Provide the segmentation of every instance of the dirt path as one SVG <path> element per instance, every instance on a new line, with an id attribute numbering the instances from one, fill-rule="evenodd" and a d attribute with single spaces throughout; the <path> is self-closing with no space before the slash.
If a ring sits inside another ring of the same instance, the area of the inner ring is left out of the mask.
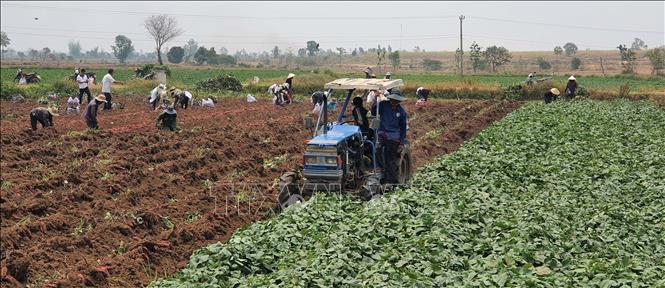
<path id="1" fill-rule="evenodd" d="M 301 165 L 304 141 L 311 135 L 301 124 L 301 116 L 312 108 L 307 103 L 278 108 L 266 103 L 245 103 L 242 99 L 228 100 L 211 109 L 197 107 L 177 112 L 183 133 L 158 132 L 154 127 L 155 112 L 151 112 L 140 100 L 119 96 L 117 100 L 125 103 L 125 109 L 98 115 L 102 132 L 87 133 L 79 116 L 60 116 L 55 119 L 56 129 L 29 131 L 28 111 L 35 105 L 0 102 L 2 188 L 0 198 L 2 224 L 0 262 L 2 269 L 2 286 L 11 286 L 10 279 L 39 286 L 47 283 L 69 286 L 135 287 L 145 285 L 156 278 L 168 276 L 184 266 L 192 252 L 201 246 L 228 239 L 239 227 L 266 218 L 275 203 L 274 181 L 282 172 Z M 422 165 L 434 156 L 450 152 L 488 125 L 521 105 L 520 103 L 492 101 L 432 101 L 426 109 L 416 109 L 411 102 L 405 105 L 411 117 L 409 139 L 419 139 L 413 150 L 417 165 Z"/>

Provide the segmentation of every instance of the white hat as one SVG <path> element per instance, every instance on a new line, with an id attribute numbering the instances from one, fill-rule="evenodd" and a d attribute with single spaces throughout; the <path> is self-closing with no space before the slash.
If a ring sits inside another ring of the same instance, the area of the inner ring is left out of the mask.
<path id="1" fill-rule="evenodd" d="M 392 74 L 389 72 L 388 72 L 384 75 L 388 75 L 388 76 Z"/>
<path id="2" fill-rule="evenodd" d="M 166 88 L 165 84 L 161 83 L 158 85 L 159 90 L 160 89 L 165 90 Z"/>
<path id="3" fill-rule="evenodd" d="M 292 78 L 296 75 L 292 73 L 289 73 L 287 77 L 287 79 Z"/>
<path id="4" fill-rule="evenodd" d="M 568 79 L 569 80 L 576 81 L 576 78 L 575 77 L 571 75 Z"/>

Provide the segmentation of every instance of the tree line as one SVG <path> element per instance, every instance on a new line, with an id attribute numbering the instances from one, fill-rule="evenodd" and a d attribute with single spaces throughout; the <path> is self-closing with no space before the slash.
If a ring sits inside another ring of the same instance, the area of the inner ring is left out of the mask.
<path id="1" fill-rule="evenodd" d="M 346 54 L 355 57 L 369 54 L 376 56 L 376 66 L 384 68 L 389 64 L 394 68 L 401 66 L 401 57 L 399 51 L 393 50 L 391 46 L 371 48 L 356 47 L 349 51 L 343 47 L 323 49 L 319 43 L 313 40 L 307 41 L 304 46 L 295 52 L 290 50 L 284 51 L 277 46 L 269 51 L 249 53 L 243 48 L 230 55 L 228 50 L 222 46 L 217 52 L 214 47 L 207 48 L 191 38 L 181 46 L 165 46 L 184 33 L 178 26 L 176 18 L 166 15 L 153 15 L 144 20 L 144 27 L 154 41 L 155 50 L 151 52 L 136 51 L 131 39 L 124 35 L 117 35 L 109 53 L 99 46 L 84 52 L 79 41 L 69 41 L 68 46 L 68 53 L 58 52 L 46 47 L 39 50 L 31 49 L 24 51 L 4 50 L 11 44 L 11 40 L 3 30 L 0 38 L 3 57 L 16 57 L 22 59 L 28 58 L 34 60 L 115 59 L 124 64 L 128 59 L 145 60 L 157 59 L 158 64 L 163 65 L 162 51 L 166 51 L 166 59 L 172 64 L 189 63 L 200 65 L 235 65 L 240 61 L 259 61 L 265 65 L 291 63 L 306 66 L 316 66 L 316 58 L 327 61 L 333 58 L 338 59 L 340 67 Z M 486 70 L 496 73 L 497 69 L 511 62 L 512 54 L 505 47 L 494 45 L 483 48 L 474 41 L 469 48 L 469 59 L 474 72 Z M 630 48 L 623 44 L 617 46 L 621 60 L 622 72 L 629 74 L 635 73 L 637 59 L 636 51 L 649 49 L 646 43 L 639 38 L 635 38 Z M 568 42 L 563 45 L 554 47 L 553 53 L 558 59 L 564 54 L 570 61 L 570 69 L 575 70 L 582 69 L 583 61 L 576 56 L 579 49 L 575 43 Z M 653 74 L 665 68 L 665 46 L 647 50 L 644 56 L 650 60 Z M 442 61 L 425 58 L 420 64 L 428 71 L 441 70 Z M 538 69 L 545 70 L 553 69 L 553 65 L 541 57 L 537 59 Z M 459 48 L 456 54 L 457 63 L 463 59 Z M 415 46 L 413 52 L 425 52 L 419 46 Z"/>

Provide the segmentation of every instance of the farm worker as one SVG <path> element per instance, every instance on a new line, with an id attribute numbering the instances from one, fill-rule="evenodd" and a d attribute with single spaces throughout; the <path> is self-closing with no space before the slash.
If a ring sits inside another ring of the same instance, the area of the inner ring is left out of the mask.
<path id="1" fill-rule="evenodd" d="M 367 102 L 370 107 L 371 107 L 375 106 L 377 102 L 381 102 L 382 101 L 387 100 L 382 92 L 378 90 L 370 90 L 370 91 L 367 97 Z"/>
<path id="2" fill-rule="evenodd" d="M 428 99 L 428 97 L 431 91 L 430 89 L 426 89 L 423 87 L 419 87 L 418 89 L 417 87 L 416 93 L 417 99 L 425 101 L 429 100 Z"/>
<path id="3" fill-rule="evenodd" d="M 27 75 L 23 69 L 21 68 L 20 67 L 17 71 L 17 73 L 14 79 L 14 81 L 18 81 L 18 84 L 21 85 L 27 84 Z"/>
<path id="4" fill-rule="evenodd" d="M 153 110 L 156 109 L 157 103 L 159 102 L 160 98 L 160 94 L 166 89 L 164 84 L 161 84 L 161 83 L 151 91 L 151 94 L 149 99 L 149 103 L 153 105 L 152 106 Z"/>
<path id="5" fill-rule="evenodd" d="M 361 97 L 354 97 L 352 101 L 353 106 L 352 115 L 354 119 L 355 125 L 359 126 L 361 131 L 365 135 L 369 135 L 369 123 L 367 117 L 367 109 L 363 107 L 363 101 Z"/>
<path id="6" fill-rule="evenodd" d="M 98 94 L 93 100 L 89 102 L 83 114 L 83 117 L 89 129 L 99 129 L 97 118 L 97 112 L 99 104 L 106 102 L 104 94 Z"/>
<path id="7" fill-rule="evenodd" d="M 372 107 L 372 115 L 376 116 L 377 109 L 380 116 L 380 125 L 378 133 L 379 141 L 384 150 L 383 154 L 385 175 L 384 180 L 384 184 L 398 184 L 398 162 L 404 145 L 406 140 L 407 124 L 407 113 L 399 103 L 407 99 L 402 95 L 400 91 L 395 89 L 387 97 L 389 101 L 382 101 L 378 103 L 378 109 Z"/>
<path id="8" fill-rule="evenodd" d="M 110 69 L 106 72 L 108 73 L 103 77 L 102 82 L 102 92 L 106 98 L 106 102 L 104 105 L 104 110 L 110 111 L 112 108 L 112 99 L 111 88 L 113 83 L 118 83 L 122 84 L 122 82 L 118 81 L 115 80 L 112 75 L 114 71 L 114 69 Z"/>
<path id="9" fill-rule="evenodd" d="M 566 87 L 565 94 L 566 99 L 573 99 L 575 94 L 575 89 L 576 91 L 577 85 L 576 79 L 575 77 L 571 75 L 568 79 L 568 82 Z"/>
<path id="10" fill-rule="evenodd" d="M 37 130 L 37 123 L 41 124 L 43 128 L 54 127 L 53 116 L 59 116 L 53 109 L 49 108 L 42 107 L 38 107 L 31 110 L 30 114 L 31 126 L 32 130 Z"/>
<path id="11" fill-rule="evenodd" d="M 273 96 L 273 104 L 276 105 L 281 105 L 283 102 L 282 94 L 281 89 L 282 91 L 282 86 L 275 83 L 276 84 L 272 84 L 268 89 L 268 94 L 272 96 Z"/>
<path id="12" fill-rule="evenodd" d="M 384 79 L 391 79 L 391 73 L 389 72 L 387 72 L 384 77 Z"/>
<path id="13" fill-rule="evenodd" d="M 527 80 L 525 81 L 527 85 L 532 85 L 533 83 L 533 77 L 535 76 L 536 72 L 533 72 L 529 74 L 528 73 Z"/>
<path id="14" fill-rule="evenodd" d="M 157 122 L 156 124 L 157 128 L 161 130 L 178 131 L 179 129 L 177 126 L 177 115 L 176 111 L 173 106 L 168 106 L 157 118 Z"/>
<path id="15" fill-rule="evenodd" d="M 68 98 L 67 102 L 67 106 L 66 113 L 68 114 L 73 113 L 77 113 L 77 115 L 80 111 L 80 103 L 78 97 L 74 95 L 72 95 Z"/>
<path id="16" fill-rule="evenodd" d="M 92 99 L 91 93 L 88 87 L 88 80 L 89 80 L 85 72 L 86 70 L 82 68 L 79 74 L 76 78 L 76 80 L 79 85 L 79 102 L 83 102 L 82 99 L 83 94 L 87 94 L 87 100 L 89 103 Z"/>
<path id="17" fill-rule="evenodd" d="M 321 104 L 323 103 L 326 92 L 320 91 L 315 91 L 311 96 L 311 103 L 314 105 Z"/>
<path id="18" fill-rule="evenodd" d="M 372 71 L 371 67 L 367 66 L 363 72 L 365 73 L 365 78 L 368 79 L 373 78 L 370 76 L 374 75 L 373 70 Z"/>
<path id="19" fill-rule="evenodd" d="M 186 109 L 192 97 L 192 95 L 189 91 L 185 91 L 175 88 L 177 87 L 172 86 L 169 90 L 170 95 L 174 106 L 180 104 L 182 109 Z"/>
<path id="20" fill-rule="evenodd" d="M 180 104 L 181 108 L 186 109 L 187 109 L 193 97 L 191 93 L 188 91 L 182 91 L 176 100 L 176 104 Z"/>
<path id="21" fill-rule="evenodd" d="M 295 75 L 296 74 L 290 73 L 289 73 L 285 82 L 286 86 L 287 97 L 288 103 L 292 103 L 293 87 L 293 79 Z"/>
<path id="22" fill-rule="evenodd" d="M 201 105 L 204 107 L 211 107 L 211 108 L 215 106 L 214 100 L 211 98 L 209 97 L 205 99 L 202 99 Z"/>
<path id="23" fill-rule="evenodd" d="M 556 100 L 556 97 L 561 94 L 557 88 L 552 88 L 544 94 L 544 100 L 545 104 L 551 103 L 552 101 Z"/>

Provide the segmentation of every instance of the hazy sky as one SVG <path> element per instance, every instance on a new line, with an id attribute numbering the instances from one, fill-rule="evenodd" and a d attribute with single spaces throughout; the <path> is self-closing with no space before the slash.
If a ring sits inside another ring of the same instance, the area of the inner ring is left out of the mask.
<path id="1" fill-rule="evenodd" d="M 411 50 L 417 45 L 429 51 L 438 50 L 454 51 L 459 45 L 459 15 L 464 13 L 464 50 L 475 40 L 483 47 L 496 44 L 515 51 L 548 50 L 569 41 L 576 43 L 580 49 L 614 49 L 620 43 L 630 45 L 635 37 L 641 38 L 651 47 L 665 44 L 665 2 L 393 2 L 138 2 L 98 1 L 74 2 L 1 1 L 1 26 L 11 39 L 10 49 L 22 50 L 33 48 L 40 49 L 46 46 L 65 53 L 69 40 L 79 40 L 85 51 L 98 46 L 109 52 L 116 34 L 123 34 L 132 39 L 137 50 L 149 51 L 154 47 L 143 25 L 145 17 L 154 14 L 168 14 L 177 18 L 179 25 L 185 32 L 167 46 L 182 46 L 190 37 L 206 47 L 226 47 L 231 53 L 242 48 L 250 52 L 268 50 L 277 45 L 283 50 L 291 49 L 295 53 L 309 40 L 315 40 L 325 49 L 384 46 Z"/>

